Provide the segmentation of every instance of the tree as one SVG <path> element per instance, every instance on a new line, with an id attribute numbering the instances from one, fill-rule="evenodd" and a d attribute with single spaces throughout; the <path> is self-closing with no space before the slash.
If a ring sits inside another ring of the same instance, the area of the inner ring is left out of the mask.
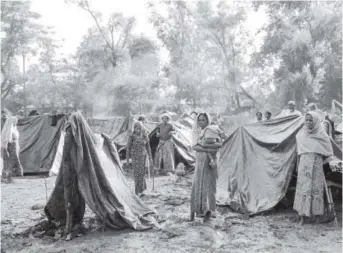
<path id="1" fill-rule="evenodd" d="M 150 11 L 150 20 L 156 30 L 158 37 L 169 52 L 170 56 L 169 77 L 172 81 L 172 83 L 177 89 L 176 95 L 178 100 L 184 98 L 183 95 L 187 88 L 182 80 L 185 72 L 193 64 L 188 60 L 192 59 L 186 54 L 192 50 L 192 37 L 195 31 L 193 28 L 194 24 L 190 9 L 185 1 L 165 1 L 158 4 L 151 2 L 148 3 L 148 7 Z M 166 9 L 166 15 L 161 12 L 160 9 Z"/>
<path id="2" fill-rule="evenodd" d="M 341 26 L 342 16 L 340 9 L 341 3 L 335 2 L 302 2 L 273 2 L 265 3 L 269 20 L 269 24 L 264 28 L 266 35 L 261 50 L 255 57 L 255 65 L 268 67 L 267 61 L 280 63 L 274 68 L 274 76 L 277 96 L 281 106 L 285 104 L 287 100 L 295 100 L 297 104 L 301 105 L 310 100 L 319 102 L 324 106 L 329 106 L 333 98 L 341 101 L 341 71 L 336 71 L 342 67 L 341 54 L 341 49 L 342 35 L 342 30 Z"/>
<path id="3" fill-rule="evenodd" d="M 244 71 L 246 63 L 244 61 L 244 57 L 247 53 L 247 50 L 251 43 L 251 41 L 244 27 L 244 23 L 246 19 L 247 8 L 247 4 L 228 3 L 220 1 L 214 9 L 210 2 L 198 2 L 197 6 L 198 20 L 198 25 L 203 31 L 204 40 L 205 40 L 208 47 L 215 57 L 222 63 L 224 80 L 218 88 L 222 89 L 226 92 L 229 101 L 235 101 L 235 107 L 239 109 L 240 107 L 238 92 L 245 92 L 241 85 L 245 74 Z"/>
<path id="4" fill-rule="evenodd" d="M 16 86 L 20 85 L 21 78 L 19 77 L 18 64 L 16 60 L 17 56 L 26 54 L 34 51 L 33 45 L 37 37 L 41 35 L 43 31 L 43 27 L 35 22 L 40 16 L 39 14 L 31 11 L 31 5 L 30 1 L 3 1 L 1 4 L 1 24 L 4 35 L 1 40 L 1 72 L 2 76 L 1 85 L 1 95 L 2 99 L 7 98 L 14 90 Z"/>
<path id="5" fill-rule="evenodd" d="M 101 22 L 102 17 L 101 13 L 94 11 L 87 0 L 78 0 L 76 1 L 66 1 L 69 2 L 76 3 L 79 7 L 89 13 L 95 23 L 96 28 L 99 36 L 102 40 L 101 46 L 103 50 L 106 55 L 106 59 L 111 65 L 114 69 L 118 65 L 119 61 L 125 57 L 125 50 L 130 43 L 131 39 L 132 31 L 134 27 L 136 21 L 134 17 L 124 17 L 122 13 L 112 13 L 108 20 L 106 25 L 102 25 Z M 94 28 L 92 32 L 95 32 Z"/>

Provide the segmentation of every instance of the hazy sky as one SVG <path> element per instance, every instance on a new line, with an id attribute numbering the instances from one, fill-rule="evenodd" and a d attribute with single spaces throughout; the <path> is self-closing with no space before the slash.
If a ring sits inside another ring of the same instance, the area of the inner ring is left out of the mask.
<path id="1" fill-rule="evenodd" d="M 56 35 L 57 38 L 62 38 L 66 41 L 63 46 L 63 51 L 68 54 L 74 52 L 81 41 L 82 36 L 86 34 L 88 28 L 93 26 L 94 22 L 89 13 L 86 12 L 73 4 L 67 4 L 62 0 L 32 0 L 32 10 L 37 12 L 43 16 L 40 20 L 41 23 L 55 27 Z M 148 21 L 148 12 L 145 6 L 145 0 L 126 0 L 122 1 L 104 0 L 90 0 L 89 2 L 93 10 L 101 12 L 106 20 L 110 13 L 117 12 L 122 12 L 124 16 L 134 16 L 137 21 L 134 32 L 137 33 L 143 33 L 150 37 L 156 38 L 152 25 Z"/>
<path id="2" fill-rule="evenodd" d="M 32 10 L 39 13 L 42 16 L 39 22 L 45 25 L 55 27 L 56 39 L 64 39 L 60 52 L 66 55 L 74 53 L 88 29 L 94 25 L 94 21 L 88 13 L 73 4 L 67 4 L 62 0 L 32 0 Z M 146 7 L 147 0 L 126 0 L 122 1 L 118 0 L 89 0 L 92 9 L 101 12 L 106 20 L 110 13 L 117 12 L 122 12 L 124 16 L 134 16 L 137 20 L 134 33 L 139 34 L 141 33 L 153 39 L 157 40 L 157 37 L 152 25 L 148 21 L 148 11 Z M 261 26 L 265 19 L 263 13 L 251 13 L 248 18 L 248 26 L 252 32 L 255 32 L 257 28 Z M 168 58 L 166 51 L 162 49 L 160 53 L 161 57 L 159 57 L 164 61 Z M 28 59 L 28 64 L 30 64 L 30 59 Z"/>

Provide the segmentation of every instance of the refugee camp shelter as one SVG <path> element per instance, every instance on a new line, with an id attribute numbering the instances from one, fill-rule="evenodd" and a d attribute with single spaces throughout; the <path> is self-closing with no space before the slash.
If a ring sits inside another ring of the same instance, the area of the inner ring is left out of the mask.
<path id="1" fill-rule="evenodd" d="M 116 148 L 107 135 L 95 135 L 81 114 L 78 112 L 72 114 L 65 118 L 64 125 L 66 132 L 64 140 L 63 151 L 62 166 L 60 166 L 54 189 L 48 201 L 44 210 L 51 225 L 55 224 L 59 224 L 66 227 L 68 233 L 72 232 L 72 226 L 81 224 L 85 211 L 85 204 L 95 213 L 97 217 L 109 227 L 115 229 L 131 228 L 137 230 L 145 230 L 151 228 L 157 224 L 155 219 L 156 211 L 146 206 L 138 196 L 137 197 L 127 183 L 122 169 Z"/>
<path id="2" fill-rule="evenodd" d="M 296 156 L 296 141 L 295 137 L 299 130 L 303 127 L 304 117 L 294 116 L 279 118 L 268 121 L 241 126 L 228 137 L 221 148 L 218 169 L 217 201 L 219 205 L 228 205 L 238 212 L 255 214 L 272 208 L 278 204 L 284 197 L 288 189 L 290 181 L 295 169 L 297 157 Z M 338 146 L 332 141 L 335 156 L 342 161 L 342 152 Z"/>

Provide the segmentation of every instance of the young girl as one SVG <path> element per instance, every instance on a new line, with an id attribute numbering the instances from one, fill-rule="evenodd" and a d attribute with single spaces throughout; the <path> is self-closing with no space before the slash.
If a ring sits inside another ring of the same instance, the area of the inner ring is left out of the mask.
<path id="1" fill-rule="evenodd" d="M 144 179 L 145 174 L 146 154 L 149 158 L 150 166 L 153 166 L 153 163 L 149 139 L 147 134 L 142 123 L 139 121 L 134 124 L 134 130 L 131 136 L 129 137 L 127 150 L 126 157 L 128 162 L 131 157 L 132 162 L 132 166 L 134 173 L 135 189 L 135 193 L 139 196 L 143 196 L 143 191 L 147 188 L 145 178 Z"/>

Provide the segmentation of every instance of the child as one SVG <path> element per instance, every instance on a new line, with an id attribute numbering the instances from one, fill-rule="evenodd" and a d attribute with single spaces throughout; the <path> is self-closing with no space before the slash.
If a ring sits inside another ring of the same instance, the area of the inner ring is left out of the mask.
<path id="1" fill-rule="evenodd" d="M 216 125 L 211 125 L 206 128 L 206 129 L 204 141 L 202 144 L 198 143 L 201 146 L 205 148 L 206 148 L 206 145 L 210 144 L 214 144 L 222 141 L 221 136 L 221 132 L 222 132 L 218 126 Z M 216 168 L 217 168 L 216 158 L 216 154 L 210 153 L 208 153 L 208 157 L 210 160 L 210 166 L 215 169 Z"/>
<path id="2" fill-rule="evenodd" d="M 185 174 L 185 165 L 183 163 L 179 163 L 176 168 L 175 171 L 175 183 L 176 183 L 182 179 L 182 176 L 186 175 Z"/>

